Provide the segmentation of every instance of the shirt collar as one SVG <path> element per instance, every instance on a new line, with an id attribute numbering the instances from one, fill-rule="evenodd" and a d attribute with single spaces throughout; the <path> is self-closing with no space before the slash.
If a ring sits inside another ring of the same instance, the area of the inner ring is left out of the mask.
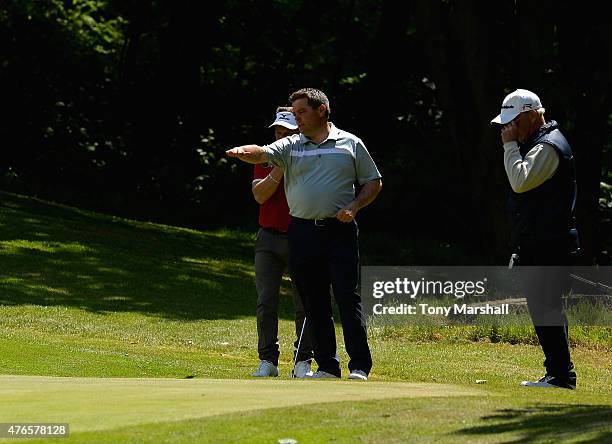
<path id="1" fill-rule="evenodd" d="M 332 140 L 337 141 L 339 138 L 340 140 L 340 131 L 334 124 L 330 122 L 330 132 L 328 136 L 327 140 Z"/>
<path id="2" fill-rule="evenodd" d="M 317 145 L 320 145 L 324 143 L 329 140 L 332 140 L 337 141 L 340 137 L 340 130 L 331 122 L 329 122 L 330 126 L 330 130 L 327 138 L 319 144 Z M 300 134 L 300 142 L 301 144 L 312 143 L 316 143 L 301 133 Z"/>

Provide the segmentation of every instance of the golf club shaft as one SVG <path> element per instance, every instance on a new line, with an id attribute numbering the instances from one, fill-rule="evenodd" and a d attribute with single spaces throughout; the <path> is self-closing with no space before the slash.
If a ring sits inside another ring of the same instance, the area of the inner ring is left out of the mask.
<path id="1" fill-rule="evenodd" d="M 585 278 L 578 276 L 574 274 L 570 274 L 570 277 L 581 282 L 591 285 L 607 294 L 612 295 L 612 287 L 607 286 L 599 282 L 597 282 L 591 281 Z"/>
<path id="2" fill-rule="evenodd" d="M 296 351 L 294 359 L 294 364 L 292 372 L 292 377 L 295 373 L 295 369 L 300 348 L 303 335 L 307 319 L 305 316 L 304 319 L 301 330 L 300 336 L 298 340 L 297 350 Z"/>

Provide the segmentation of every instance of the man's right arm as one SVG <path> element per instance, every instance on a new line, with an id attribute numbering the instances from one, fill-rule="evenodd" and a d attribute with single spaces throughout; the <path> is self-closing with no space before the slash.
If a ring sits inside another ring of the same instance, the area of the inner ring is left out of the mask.
<path id="1" fill-rule="evenodd" d="M 268 161 L 268 155 L 266 150 L 260 146 L 256 145 L 243 145 L 245 146 L 236 147 L 226 151 L 226 155 L 230 157 L 234 157 L 245 162 L 255 164 L 264 163 Z"/>
<path id="2" fill-rule="evenodd" d="M 506 173 L 513 191 L 517 193 L 524 193 L 539 186 L 554 175 L 559 165 L 559 158 L 554 148 L 550 145 L 545 143 L 541 143 L 532 148 L 523 158 L 516 142 L 511 141 L 504 144 L 504 161 Z"/>
<path id="3" fill-rule="evenodd" d="M 293 144 L 298 140 L 293 138 L 296 136 L 291 136 L 280 139 L 271 144 L 263 146 L 255 145 L 247 145 L 236 147 L 226 151 L 226 156 L 237 158 L 246 162 L 255 164 L 268 162 L 286 169 L 287 164 L 287 160 Z"/>

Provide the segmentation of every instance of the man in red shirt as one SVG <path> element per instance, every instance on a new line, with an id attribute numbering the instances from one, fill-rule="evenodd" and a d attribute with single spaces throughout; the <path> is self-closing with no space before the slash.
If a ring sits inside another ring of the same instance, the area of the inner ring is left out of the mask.
<path id="1" fill-rule="evenodd" d="M 260 228 L 258 232 L 255 250 L 255 266 L 257 297 L 257 317 L 259 368 L 251 375 L 257 377 L 278 376 L 278 360 L 279 356 L 278 335 L 278 314 L 279 292 L 283 274 L 288 265 L 288 242 L 287 233 L 291 219 L 283 185 L 283 169 L 273 165 L 257 164 L 254 168 L 254 179 L 252 185 L 252 190 L 255 200 L 260 204 L 259 219 Z M 298 133 L 298 127 L 290 107 L 278 107 L 276 115 L 276 120 L 269 126 L 274 128 L 276 140 Z M 307 325 L 299 347 L 295 374 L 299 379 L 311 375 L 312 347 Z M 300 297 L 294 286 L 293 293 L 296 315 L 295 319 L 296 335 L 299 339 L 305 317 L 305 311 Z M 298 347 L 297 339 L 294 346 Z"/>

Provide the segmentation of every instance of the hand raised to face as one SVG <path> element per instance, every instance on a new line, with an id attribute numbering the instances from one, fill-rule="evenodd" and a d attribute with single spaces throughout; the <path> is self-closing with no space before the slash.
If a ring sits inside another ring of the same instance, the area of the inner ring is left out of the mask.
<path id="1" fill-rule="evenodd" d="M 511 121 L 511 122 L 503 126 L 501 130 L 501 135 L 502 143 L 505 144 L 505 143 L 518 140 L 518 125 L 515 121 Z"/>

